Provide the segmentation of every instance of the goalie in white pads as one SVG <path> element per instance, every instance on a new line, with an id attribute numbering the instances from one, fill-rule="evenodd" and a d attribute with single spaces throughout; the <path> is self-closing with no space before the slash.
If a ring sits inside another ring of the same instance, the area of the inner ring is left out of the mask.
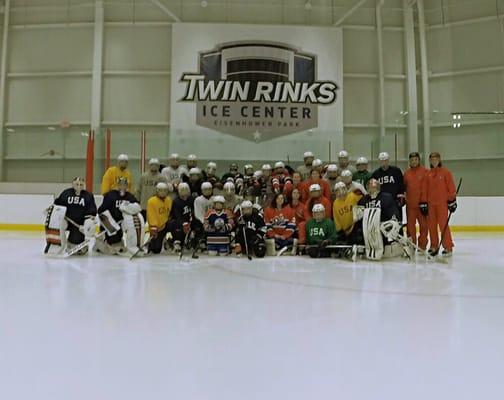
<path id="1" fill-rule="evenodd" d="M 145 224 L 141 211 L 140 205 L 137 200 L 128 190 L 128 181 L 124 178 L 120 178 L 118 182 L 118 190 L 112 190 L 104 196 L 103 202 L 98 211 L 102 228 L 108 232 L 104 240 L 97 240 L 96 245 L 97 250 L 106 254 L 135 254 L 143 246 L 144 228 Z M 120 230 L 116 229 L 119 224 Z"/>
<path id="2" fill-rule="evenodd" d="M 94 196 L 84 189 L 85 184 L 83 178 L 77 177 L 72 180 L 72 187 L 65 190 L 55 199 L 54 205 L 48 208 L 45 225 L 47 246 L 45 252 L 46 254 L 52 244 L 61 246 L 61 252 L 67 251 L 83 242 L 88 238 L 94 235 L 96 228 L 95 216 L 97 211 Z M 78 253 L 82 254 L 86 252 L 85 248 Z M 68 230 L 68 239 L 66 234 Z"/>

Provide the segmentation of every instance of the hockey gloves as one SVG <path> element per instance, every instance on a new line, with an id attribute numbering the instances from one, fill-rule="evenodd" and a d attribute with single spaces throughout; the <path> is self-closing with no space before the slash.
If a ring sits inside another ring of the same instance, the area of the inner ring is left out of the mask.
<path id="1" fill-rule="evenodd" d="M 419 204 L 420 212 L 421 210 L 422 215 L 427 216 L 428 214 L 428 204 L 424 202 Z"/>
<path id="2" fill-rule="evenodd" d="M 453 201 L 448 201 L 448 210 L 451 212 L 449 213 L 453 213 L 455 212 L 457 208 L 457 204 L 456 200 L 451 200 Z"/>

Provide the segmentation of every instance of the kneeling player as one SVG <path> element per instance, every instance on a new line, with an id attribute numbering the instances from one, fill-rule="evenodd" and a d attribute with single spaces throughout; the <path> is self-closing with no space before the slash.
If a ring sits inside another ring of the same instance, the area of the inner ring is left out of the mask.
<path id="1" fill-rule="evenodd" d="M 334 224 L 332 220 L 326 217 L 325 212 L 325 207 L 321 204 L 315 204 L 312 209 L 313 218 L 306 223 L 306 232 L 308 255 L 313 258 L 330 257 L 330 251 L 327 246 L 334 244 L 336 239 L 336 232 Z"/>
<path id="2" fill-rule="evenodd" d="M 143 244 L 144 228 L 144 220 L 141 214 L 141 207 L 137 200 L 128 190 L 128 182 L 126 178 L 119 178 L 117 185 L 119 189 L 108 192 L 104 197 L 103 202 L 98 211 L 103 229 L 107 231 L 107 236 L 105 240 L 97 240 L 96 245 L 96 249 L 101 252 L 108 254 L 126 254 L 127 252 L 135 255 Z M 123 241 L 123 232 L 124 236 L 125 248 Z"/>
<path id="3" fill-rule="evenodd" d="M 348 191 L 346 184 L 343 182 L 339 182 L 335 184 L 334 192 L 335 191 L 336 198 L 333 204 L 333 217 L 336 229 L 338 244 L 346 244 L 350 245 L 363 243 L 362 233 L 362 229 L 358 229 L 360 224 L 355 224 L 354 221 L 353 210 L 357 205 L 362 196 L 352 191 Z"/>
<path id="4" fill-rule="evenodd" d="M 266 226 L 262 216 L 254 207 L 251 201 L 246 200 L 241 203 L 240 210 L 236 220 L 237 220 L 236 240 L 237 245 L 235 249 L 238 256 L 243 252 L 245 252 L 247 256 L 254 255 L 259 258 L 263 258 L 266 253 L 266 247 L 264 237 L 266 233 Z"/>
<path id="5" fill-rule="evenodd" d="M 168 221 L 172 206 L 172 199 L 168 196 L 169 192 L 169 186 L 165 183 L 161 182 L 156 185 L 156 194 L 150 198 L 147 203 L 147 218 L 149 225 L 150 238 L 149 247 L 149 251 L 155 254 L 159 254 L 162 249 L 164 239 L 168 231 Z M 180 183 L 179 186 L 183 184 L 184 183 Z"/>
<path id="6" fill-rule="evenodd" d="M 84 179 L 77 177 L 72 180 L 72 187 L 63 191 L 55 200 L 53 205 L 48 210 L 46 221 L 46 228 L 47 244 L 45 252 L 47 252 L 51 244 L 61 245 L 62 252 L 71 250 L 74 247 L 84 242 L 84 240 L 94 235 L 96 226 L 94 217 L 97 211 L 93 195 L 84 189 Z M 78 253 L 82 254 L 85 253 L 87 249 L 85 248 Z M 65 231 L 69 232 L 68 239 Z"/>
<path id="7" fill-rule="evenodd" d="M 212 199 L 212 208 L 210 209 L 205 217 L 204 227 L 207 237 L 207 248 L 210 255 L 224 254 L 225 255 L 229 254 L 230 246 L 230 238 L 233 227 L 233 215 L 231 211 L 224 209 L 225 200 L 223 196 L 214 196 Z"/>

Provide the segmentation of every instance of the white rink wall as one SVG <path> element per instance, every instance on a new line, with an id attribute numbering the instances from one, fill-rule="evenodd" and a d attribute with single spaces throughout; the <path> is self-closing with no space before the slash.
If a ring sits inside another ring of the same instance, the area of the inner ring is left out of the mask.
<path id="1" fill-rule="evenodd" d="M 24 225 L 39 225 L 43 224 L 44 218 L 43 211 L 54 201 L 54 194 L 0 194 L 0 228 L 6 229 L 13 228 L 20 229 Z M 474 227 L 476 231 L 479 228 L 500 227 L 504 227 L 504 215 L 495 211 L 503 208 L 504 204 L 504 197 L 459 197 L 458 202 L 459 206 L 457 212 L 453 215 L 452 222 L 452 226 Z M 102 196 L 95 196 L 97 205 L 101 204 Z"/>

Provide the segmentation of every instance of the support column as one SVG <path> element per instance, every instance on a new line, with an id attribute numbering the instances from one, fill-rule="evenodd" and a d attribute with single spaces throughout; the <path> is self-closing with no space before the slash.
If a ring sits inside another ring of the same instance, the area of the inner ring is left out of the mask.
<path id="1" fill-rule="evenodd" d="M 383 30 L 381 9 L 382 11 L 383 0 L 380 0 L 376 6 L 376 21 L 377 37 L 378 59 L 378 68 L 379 90 L 378 89 L 379 97 L 378 101 L 379 109 L 379 115 L 378 115 L 380 135 L 380 151 L 384 151 L 386 131 L 386 120 L 385 97 L 385 74 L 384 70 L 383 47 Z M 376 156 L 374 153 L 372 157 Z"/>
<path id="2" fill-rule="evenodd" d="M 95 139 L 96 146 L 95 150 L 96 160 L 101 159 L 103 152 L 103 135 L 101 131 L 102 111 L 102 104 L 103 54 L 104 32 L 104 7 L 103 0 L 95 0 L 95 7 L 94 36 L 92 80 L 91 101 L 91 128 L 95 133 L 96 141 Z M 94 182 L 100 183 L 103 173 L 102 168 L 94 168 Z M 102 166 L 102 162 L 96 164 Z"/>
<path id="3" fill-rule="evenodd" d="M 419 27 L 419 32 L 421 67 L 422 96 L 423 100 L 423 143 L 424 163 L 428 164 L 428 159 L 431 149 L 431 121 L 430 98 L 428 71 L 427 49 L 426 42 L 425 16 L 424 11 L 424 0 L 417 0 Z"/>
<path id="4" fill-rule="evenodd" d="M 5 139 L 5 134 L 4 130 L 5 126 L 6 96 L 6 88 L 8 47 L 10 11 L 10 0 L 5 0 L 4 14 L 3 25 L 2 46 L 0 66 L 0 181 L 3 181 L 5 177 L 4 165 Z"/>
<path id="5" fill-rule="evenodd" d="M 411 4 L 410 0 L 403 0 L 404 12 L 404 46 L 406 62 L 407 88 L 407 105 L 408 109 L 407 120 L 407 152 L 418 151 L 418 114 L 417 95 L 416 72 L 415 38 L 414 27 L 414 20 L 413 7 Z"/>

